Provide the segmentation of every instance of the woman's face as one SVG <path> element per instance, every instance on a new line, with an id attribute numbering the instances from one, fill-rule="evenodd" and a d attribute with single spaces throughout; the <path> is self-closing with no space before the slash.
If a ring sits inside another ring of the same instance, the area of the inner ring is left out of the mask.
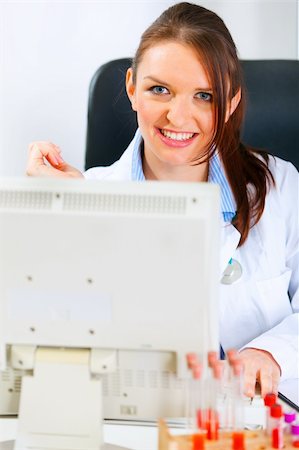
<path id="1" fill-rule="evenodd" d="M 189 165 L 192 160 L 201 156 L 204 152 L 213 135 L 214 122 L 213 117 L 213 95 L 210 82 L 206 72 L 197 54 L 192 48 L 176 42 L 162 42 L 148 49 L 144 54 L 138 67 L 135 85 L 132 80 L 132 72 L 130 68 L 127 74 L 127 91 L 133 108 L 137 113 L 139 126 L 144 140 L 145 157 L 169 166 L 180 166 Z"/>

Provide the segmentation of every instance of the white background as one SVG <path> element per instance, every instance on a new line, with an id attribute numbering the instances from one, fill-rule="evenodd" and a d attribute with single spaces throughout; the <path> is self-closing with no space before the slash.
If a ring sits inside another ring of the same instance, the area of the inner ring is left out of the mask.
<path id="1" fill-rule="evenodd" d="M 132 1 L 64 0 L 0 0 L 0 176 L 23 175 L 25 170 L 28 143 L 34 140 L 50 140 L 61 146 L 65 160 L 83 171 L 86 124 L 88 85 L 93 74 L 102 63 L 115 58 L 133 56 L 143 30 L 167 7 L 176 2 L 170 1 L 138 0 Z M 194 1 L 217 12 L 225 21 L 233 36 L 242 59 L 297 59 L 299 46 L 298 25 L 298 0 L 203 0 Z"/>

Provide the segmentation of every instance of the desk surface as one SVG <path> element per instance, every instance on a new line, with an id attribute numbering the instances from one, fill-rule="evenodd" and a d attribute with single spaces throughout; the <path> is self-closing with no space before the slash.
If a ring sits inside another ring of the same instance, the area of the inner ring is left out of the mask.
<path id="1" fill-rule="evenodd" d="M 105 442 L 111 445 L 115 445 L 134 450 L 156 450 L 157 448 L 158 437 L 157 428 L 153 426 L 125 425 L 104 424 L 103 429 Z M 11 446 L 1 446 L 1 441 L 7 441 L 15 439 L 17 428 L 17 419 L 8 418 L 6 419 L 0 419 L 0 450 L 10 450 Z M 110 450 L 108 446 L 106 450 Z"/>
<path id="2" fill-rule="evenodd" d="M 106 450 L 113 450 L 112 445 L 133 450 L 157 450 L 158 436 L 157 428 L 153 426 L 138 425 L 133 423 L 129 425 L 128 424 L 104 423 L 103 427 L 104 441 L 110 445 Z M 15 439 L 17 430 L 17 418 L 0 418 L 0 450 L 11 450 L 11 445 L 1 445 L 1 442 Z M 264 408 L 262 408 L 263 400 L 256 398 L 252 405 L 245 406 L 245 423 L 253 425 L 264 425 L 265 421 Z M 299 404 L 299 379 L 294 379 L 281 383 L 279 387 L 281 392 L 295 403 Z"/>
<path id="3" fill-rule="evenodd" d="M 103 427 L 104 439 L 105 443 L 123 448 L 126 448 L 132 450 L 157 450 L 158 442 L 158 432 L 156 427 L 154 426 L 137 425 L 133 423 L 130 425 L 126 424 L 104 423 Z M 1 445 L 1 441 L 7 441 L 15 439 L 17 430 L 17 418 L 0 418 L 0 450 L 12 450 L 12 445 Z M 251 406 L 246 406 L 245 413 L 248 423 L 252 424 L 263 425 L 265 419 L 264 414 L 264 410 L 261 406 L 260 398 L 256 403 Z M 182 429 L 172 429 L 173 432 L 182 432 Z M 107 450 L 114 450 L 114 447 L 107 446 Z"/>

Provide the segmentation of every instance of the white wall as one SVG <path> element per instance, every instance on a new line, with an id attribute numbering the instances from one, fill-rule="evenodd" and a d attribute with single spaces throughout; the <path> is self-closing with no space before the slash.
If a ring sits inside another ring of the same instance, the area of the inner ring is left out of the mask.
<path id="1" fill-rule="evenodd" d="M 88 84 L 97 67 L 110 59 L 133 55 L 142 32 L 165 8 L 176 2 L 137 0 L 133 1 L 47 0 L 26 1 L 0 0 L 0 175 L 23 175 L 25 167 L 28 143 L 34 140 L 51 140 L 62 147 L 64 157 L 68 162 L 83 170 Z M 240 57 L 244 59 L 283 58 L 297 58 L 299 43 L 297 26 L 298 18 L 297 0 L 217 0 L 205 0 L 196 2 L 217 12 L 225 21 L 231 31 L 239 50 Z"/>

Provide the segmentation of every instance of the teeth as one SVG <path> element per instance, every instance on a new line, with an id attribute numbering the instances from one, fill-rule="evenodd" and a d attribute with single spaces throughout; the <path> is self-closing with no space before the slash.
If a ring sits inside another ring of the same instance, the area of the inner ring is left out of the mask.
<path id="1" fill-rule="evenodd" d="M 195 133 L 176 133 L 161 129 L 161 133 L 166 137 L 170 138 L 171 139 L 180 141 L 187 140 L 193 137 Z"/>

